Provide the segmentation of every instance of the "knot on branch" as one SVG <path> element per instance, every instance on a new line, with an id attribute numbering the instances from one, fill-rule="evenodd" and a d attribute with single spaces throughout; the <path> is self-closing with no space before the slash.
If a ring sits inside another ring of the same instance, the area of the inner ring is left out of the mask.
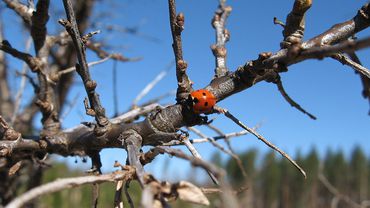
<path id="1" fill-rule="evenodd" d="M 92 117 L 96 115 L 96 113 L 93 109 L 89 107 L 89 102 L 87 97 L 86 96 L 84 100 L 84 104 L 85 110 L 87 115 L 92 116 Z"/>
<path id="2" fill-rule="evenodd" d="M 186 61 L 181 59 L 182 60 L 178 60 L 176 64 L 178 69 L 182 70 L 181 71 L 181 72 L 185 72 L 186 69 L 188 65 Z"/>
<path id="3" fill-rule="evenodd" d="M 214 44 L 212 46 L 211 44 L 211 49 L 213 53 L 214 56 L 218 57 L 225 58 L 227 54 L 227 50 L 226 48 L 222 46 L 218 46 Z"/>
<path id="4" fill-rule="evenodd" d="M 300 53 L 302 50 L 302 48 L 301 39 L 292 39 L 289 46 L 286 48 L 288 49 L 287 54 L 287 58 L 289 59 L 293 59 L 297 57 Z M 291 35 L 290 37 L 292 37 Z"/>
<path id="5" fill-rule="evenodd" d="M 61 75 L 57 73 L 51 73 L 49 76 L 49 78 L 52 82 L 57 83 L 59 82 Z"/>
<path id="6" fill-rule="evenodd" d="M 181 11 L 176 17 L 176 22 L 177 30 L 181 31 L 180 32 L 184 29 L 184 25 L 185 19 L 184 15 Z"/>
<path id="7" fill-rule="evenodd" d="M 44 113 L 50 114 L 53 111 L 54 107 L 50 102 L 47 101 L 43 101 L 39 99 L 34 103 L 40 108 L 40 110 Z"/>
<path id="8" fill-rule="evenodd" d="M 223 34 L 224 34 L 225 42 L 228 42 L 230 39 L 230 33 L 228 29 L 224 29 Z"/>
<path id="9" fill-rule="evenodd" d="M 4 135 L 6 141 L 7 140 L 16 140 L 21 137 L 21 134 L 13 129 L 13 128 L 9 126 L 5 119 L 1 116 L 0 117 L 0 127 L 1 125 L 0 132 L 0 140 Z"/>
<path id="10" fill-rule="evenodd" d="M 92 80 L 88 80 L 85 85 L 88 90 L 90 91 L 95 90 L 95 89 L 97 85 L 96 81 Z"/>
<path id="11" fill-rule="evenodd" d="M 280 44 L 280 46 L 283 50 L 283 48 L 288 48 L 293 45 L 299 43 L 301 43 L 301 41 L 303 37 L 304 31 L 302 30 L 296 30 L 296 31 L 287 36 Z M 291 32 L 286 32 L 289 33 Z M 285 33 L 285 30 L 284 31 Z"/>
<path id="12" fill-rule="evenodd" d="M 36 57 L 28 56 L 30 57 L 27 57 L 26 61 L 28 64 L 32 72 L 40 72 L 43 67 L 43 63 L 44 64 L 42 60 Z"/>
<path id="13" fill-rule="evenodd" d="M 13 129 L 11 128 L 10 128 L 6 130 L 4 135 L 6 140 L 10 140 L 13 141 L 18 139 L 21 138 L 21 134 Z"/>
<path id="14" fill-rule="evenodd" d="M 370 3 L 369 3 L 365 5 L 358 11 L 358 15 L 362 16 L 362 17 L 368 21 L 370 21 Z"/>
<path id="15" fill-rule="evenodd" d="M 153 128 L 152 129 L 156 132 L 160 132 L 173 133 L 177 130 L 176 129 L 173 125 L 171 120 L 169 116 L 168 118 L 166 111 L 162 111 L 162 109 L 157 109 L 157 111 L 156 112 L 149 115 L 147 119 L 149 121 Z"/>

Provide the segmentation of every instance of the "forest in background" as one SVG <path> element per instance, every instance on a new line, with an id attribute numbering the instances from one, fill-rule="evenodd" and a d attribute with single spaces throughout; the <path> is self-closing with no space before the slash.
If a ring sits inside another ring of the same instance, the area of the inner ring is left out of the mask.
<path id="1" fill-rule="evenodd" d="M 227 170 L 227 178 L 235 190 L 241 190 L 237 193 L 243 207 L 290 208 L 308 207 L 313 208 L 336 207 L 340 208 L 355 206 L 351 203 L 362 204 L 364 208 L 369 204 L 370 194 L 370 159 L 360 147 L 356 147 L 348 157 L 341 151 L 328 150 L 324 156 L 320 157 L 316 150 L 312 149 L 307 155 L 297 154 L 296 160 L 306 171 L 308 176 L 305 180 L 300 173 L 286 160 L 272 152 L 262 155 L 255 149 L 250 149 L 239 155 L 249 177 L 244 177 L 236 162 L 231 158 L 226 161 L 222 160 L 219 151 L 214 154 L 212 162 Z M 81 187 L 69 189 L 39 198 L 40 207 L 91 207 L 92 185 L 86 185 Z M 44 174 L 44 183 L 60 178 L 82 175 L 82 170 L 68 168 L 65 163 L 55 163 Z M 115 183 L 105 183 L 100 186 L 99 207 L 111 207 L 113 202 Z M 139 203 L 141 193 L 138 183 L 134 180 L 130 186 L 129 192 L 135 204 Z M 217 207 L 220 203 L 218 194 L 211 194 L 207 195 L 211 202 L 211 207 Z M 182 202 L 177 200 L 172 207 L 204 207 Z M 191 180 L 191 170 L 189 170 L 189 177 L 182 180 Z M 210 187 L 213 185 L 204 183 L 204 187 Z M 327 180 L 328 184 L 324 184 L 322 180 Z M 319 178 L 320 172 L 324 178 Z"/>

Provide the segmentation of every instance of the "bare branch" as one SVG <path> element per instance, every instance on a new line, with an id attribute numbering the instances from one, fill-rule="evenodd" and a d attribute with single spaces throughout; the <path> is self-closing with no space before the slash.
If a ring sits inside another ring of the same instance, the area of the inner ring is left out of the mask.
<path id="1" fill-rule="evenodd" d="M 357 208 L 362 208 L 362 206 L 351 199 L 350 198 L 349 196 L 342 194 L 331 184 L 321 171 L 319 171 L 318 176 L 319 181 L 329 190 L 329 192 L 333 194 L 338 200 L 342 200 L 344 201 L 352 207 Z"/>
<path id="2" fill-rule="evenodd" d="M 369 104 L 370 102 L 370 79 L 361 74 L 360 73 L 361 82 L 362 80 L 363 89 L 362 94 L 364 98 L 369 100 Z M 360 60 L 356 54 L 356 53 L 352 52 L 354 53 L 348 53 L 348 54 L 353 61 L 358 64 L 362 65 Z M 370 115 L 370 110 L 368 114 Z"/>
<path id="3" fill-rule="evenodd" d="M 27 6 L 22 4 L 18 1 L 10 0 L 3 0 L 9 8 L 15 11 L 23 20 L 26 24 L 26 25 L 30 26 L 31 24 L 31 18 L 33 10 L 32 8 L 28 8 Z"/>
<path id="4" fill-rule="evenodd" d="M 343 53 L 356 51 L 370 46 L 370 37 L 367 38 L 359 40 L 352 40 L 344 41 L 336 45 L 331 46 L 313 47 L 306 50 L 303 50 L 301 54 L 300 54 L 302 58 L 306 59 L 313 58 L 318 58 L 320 59 L 326 56 L 329 56 L 339 52 Z"/>
<path id="5" fill-rule="evenodd" d="M 184 137 L 182 140 L 185 145 L 191 153 L 195 158 L 202 159 L 202 157 L 198 152 L 194 146 L 192 145 L 187 137 Z M 217 179 L 212 173 L 207 170 L 206 170 L 211 179 L 215 185 L 219 185 L 219 181 Z"/>
<path id="6" fill-rule="evenodd" d="M 119 114 L 118 99 L 119 94 L 118 93 L 117 78 L 118 80 L 117 71 L 117 60 L 115 60 L 113 61 L 112 72 L 112 84 L 113 96 L 113 100 L 114 116 L 117 116 Z"/>
<path id="7" fill-rule="evenodd" d="M 295 0 L 294 5 L 292 10 L 288 15 L 286 19 L 286 23 L 284 26 L 283 34 L 284 38 L 284 40 L 281 44 L 281 48 L 288 48 L 296 43 L 299 43 L 303 37 L 305 28 L 305 14 L 307 10 L 311 7 L 312 1 L 310 0 Z"/>
<path id="8" fill-rule="evenodd" d="M 11 126 L 9 126 L 5 119 L 0 115 L 0 140 L 4 139 L 6 140 L 18 142 L 21 138 L 21 134 L 13 129 Z M 1 152 L 0 155 L 1 157 Z"/>
<path id="9" fill-rule="evenodd" d="M 205 135 L 197 129 L 193 127 L 188 127 L 188 129 L 192 131 L 202 138 L 207 139 L 212 145 L 220 150 L 225 153 L 229 155 L 236 161 L 238 166 L 241 171 L 243 176 L 246 177 L 247 177 L 247 175 L 242 163 L 242 162 L 238 156 L 239 155 L 237 155 L 231 151 L 226 149 L 221 145 L 218 143 L 212 138 Z M 190 142 L 187 143 L 191 144 Z"/>
<path id="10" fill-rule="evenodd" d="M 276 81 L 276 85 L 277 85 L 279 91 L 284 98 L 291 106 L 296 108 L 298 110 L 310 117 L 310 118 L 314 120 L 318 119 L 316 117 L 305 110 L 289 96 L 285 90 L 282 83 L 280 75 Z"/>
<path id="11" fill-rule="evenodd" d="M 159 152 L 161 154 L 166 153 L 173 156 L 187 160 L 193 165 L 196 166 L 198 166 L 206 170 L 211 172 L 218 180 L 222 180 L 223 175 L 224 177 L 224 172 L 222 169 L 218 168 L 212 164 L 202 160 L 202 159 L 194 157 L 187 155 L 180 150 L 162 146 L 158 146 L 151 149 L 151 150 L 155 152 Z"/>
<path id="12" fill-rule="evenodd" d="M 135 172 L 134 168 L 127 167 L 126 171 L 117 171 L 113 173 L 100 175 L 96 176 L 86 176 L 70 178 L 61 179 L 41 185 L 41 186 L 34 188 L 28 191 L 16 198 L 11 202 L 4 207 L 9 208 L 17 208 L 21 207 L 30 201 L 40 196 L 52 193 L 71 188 L 78 187 L 85 184 L 101 183 L 106 182 L 112 182 L 120 180 L 127 181 L 125 180 L 130 180 L 133 176 Z"/>
<path id="13" fill-rule="evenodd" d="M 94 52 L 95 52 L 98 57 L 102 59 L 107 58 L 105 57 L 111 56 L 111 58 L 115 60 L 124 62 L 133 61 L 138 61 L 142 59 L 140 57 L 134 58 L 128 58 L 122 55 L 123 54 L 115 53 L 109 53 L 102 49 L 102 47 L 100 43 L 95 43 L 90 40 L 85 43 L 87 48 L 88 48 Z"/>
<path id="14" fill-rule="evenodd" d="M 173 41 L 172 47 L 173 47 L 176 63 L 176 75 L 178 83 L 177 94 L 176 98 L 177 102 L 182 102 L 186 100 L 189 94 L 192 90 L 192 83 L 186 73 L 187 63 L 183 60 L 182 47 L 181 33 L 184 28 L 184 22 L 185 20 L 183 12 L 176 15 L 176 5 L 175 0 L 168 0 L 169 6 L 170 25 Z"/>
<path id="15" fill-rule="evenodd" d="M 81 77 L 85 86 L 85 89 L 87 93 L 91 107 L 95 112 L 95 120 L 97 121 L 99 134 L 103 134 L 107 131 L 106 127 L 110 124 L 105 114 L 105 110 L 102 106 L 98 95 L 95 91 L 96 86 L 96 82 L 92 80 L 89 72 L 88 65 L 86 61 L 86 57 L 84 44 L 81 37 L 77 24 L 72 5 L 70 0 L 63 0 L 64 5 L 68 20 L 69 21 L 63 20 L 58 21 L 65 27 L 67 31 L 70 35 L 73 41 L 75 48 L 77 51 L 77 56 L 79 64 L 76 67 L 77 71 Z"/>
<path id="16" fill-rule="evenodd" d="M 352 68 L 356 71 L 365 76 L 369 79 L 370 79 L 370 73 L 369 69 L 366 68 L 360 64 L 357 63 L 353 61 L 349 58 L 343 54 L 335 54 L 332 56 L 330 56 L 334 59 L 338 61 L 344 65 L 350 66 Z"/>
<path id="17" fill-rule="evenodd" d="M 235 123 L 255 136 L 264 143 L 271 148 L 279 153 L 284 157 L 291 163 L 301 172 L 304 177 L 305 178 L 306 178 L 306 174 L 304 170 L 287 154 L 283 151 L 270 142 L 261 135 L 256 132 L 252 129 L 245 125 L 234 116 L 227 110 L 225 109 L 221 109 L 218 107 L 219 112 L 223 113 L 224 115 L 230 119 Z"/>
<path id="18" fill-rule="evenodd" d="M 288 56 L 288 49 L 283 49 L 277 52 L 266 60 L 264 63 L 279 62 L 284 64 L 289 65 L 296 63 L 309 58 L 313 58 L 322 57 L 325 55 L 329 56 L 333 54 L 333 53 L 344 52 L 344 48 L 349 46 L 345 46 L 341 49 L 339 48 L 344 46 L 342 45 L 337 48 L 327 48 L 330 52 L 325 50 L 321 52 L 319 48 L 324 48 L 328 45 L 333 45 L 341 42 L 346 40 L 351 37 L 355 34 L 370 26 L 370 22 L 368 21 L 368 17 L 370 13 L 370 4 L 366 3 L 352 19 L 342 23 L 337 24 L 332 27 L 328 30 L 309 40 L 303 43 L 300 48 L 307 50 L 313 47 L 314 51 L 303 52 L 297 57 Z M 312 56 L 304 55 L 304 53 L 308 53 Z M 319 57 L 317 53 L 321 53 Z M 351 48 L 346 50 L 351 51 Z"/>
<path id="19" fill-rule="evenodd" d="M 206 126 L 215 132 L 220 136 L 224 136 L 226 138 L 224 139 L 227 146 L 230 151 L 235 154 L 235 153 L 231 145 L 229 138 L 227 137 L 226 136 L 220 129 L 215 126 L 212 125 L 211 122 L 207 125 Z M 212 139 L 216 141 L 216 139 L 212 138 Z"/>
<path id="20" fill-rule="evenodd" d="M 227 18 L 232 10 L 231 6 L 227 6 L 225 5 L 225 1 L 220 1 L 220 3 L 217 10 L 216 11 L 212 21 L 212 26 L 214 27 L 216 34 L 216 44 L 211 46 L 212 51 L 214 56 L 215 56 L 216 65 L 215 72 L 215 77 L 221 77 L 227 74 L 228 73 L 228 69 L 226 65 L 226 59 L 227 51 L 225 47 L 226 42 L 230 39 L 230 35 L 229 31 L 225 28 Z"/>
<path id="21" fill-rule="evenodd" d="M 13 48 L 8 41 L 4 40 L 0 43 L 0 50 L 2 50 L 7 53 L 27 63 L 30 68 L 33 72 L 37 72 L 37 71 L 41 70 L 42 66 L 42 62 L 38 58 L 34 57 L 27 53 L 24 53 Z"/>

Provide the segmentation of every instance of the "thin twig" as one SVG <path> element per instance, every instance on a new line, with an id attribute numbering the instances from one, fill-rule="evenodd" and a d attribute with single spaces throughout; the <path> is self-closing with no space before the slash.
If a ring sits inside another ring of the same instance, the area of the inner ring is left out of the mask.
<path id="1" fill-rule="evenodd" d="M 283 86 L 280 76 L 278 76 L 278 78 L 275 82 L 277 86 L 279 91 L 285 100 L 293 107 L 310 117 L 311 119 L 316 120 L 317 118 L 313 115 L 305 110 L 296 102 L 288 95 Z"/>
<path id="2" fill-rule="evenodd" d="M 197 129 L 193 127 L 188 127 L 188 129 L 192 131 L 196 134 L 202 138 L 207 139 L 212 145 L 220 150 L 226 154 L 230 155 L 230 156 L 236 161 L 239 168 L 242 172 L 242 175 L 245 177 L 247 177 L 247 175 L 242 163 L 238 155 L 237 155 L 231 151 L 226 149 L 221 145 L 218 143 L 212 138 L 205 135 L 200 131 Z M 190 141 L 189 144 L 191 144 Z"/>
<path id="3" fill-rule="evenodd" d="M 41 64 L 42 66 L 41 60 L 37 59 L 39 58 L 34 57 L 31 55 L 30 54 L 19 51 L 11 46 L 9 42 L 5 40 L 3 40 L 0 44 L 0 49 L 16 58 L 17 58 L 26 62 L 30 69 L 34 72 L 35 72 L 39 71 L 42 67 Z"/>
<path id="4" fill-rule="evenodd" d="M 352 207 L 358 208 L 362 208 L 362 206 L 358 203 L 352 200 L 350 197 L 339 192 L 339 190 L 334 187 L 325 176 L 322 172 L 323 168 L 323 166 L 324 165 L 320 164 L 319 169 L 318 178 L 321 183 L 329 190 L 329 192 L 333 194 L 336 198 L 341 199 L 347 203 Z"/>
<path id="5" fill-rule="evenodd" d="M 214 127 L 211 123 L 207 125 L 206 126 L 215 132 L 220 136 L 225 136 L 225 135 L 220 129 L 215 126 Z M 226 138 L 224 140 L 228 148 L 231 152 L 235 154 L 235 153 L 231 145 L 230 141 L 228 137 L 224 137 Z M 215 140 L 214 138 L 213 140 Z"/>
<path id="6" fill-rule="evenodd" d="M 7 7 L 13 10 L 21 17 L 22 17 L 23 21 L 29 26 L 31 25 L 31 21 L 32 13 L 34 10 L 32 8 L 28 8 L 27 6 L 23 4 L 18 1 L 10 0 L 2 0 L 6 3 Z"/>
<path id="7" fill-rule="evenodd" d="M 192 165 L 197 166 L 209 171 L 220 180 L 222 180 L 222 178 L 224 175 L 224 171 L 221 169 L 215 166 L 214 165 L 203 160 L 195 157 L 190 156 L 186 154 L 180 150 L 162 146 L 158 146 L 153 148 L 152 147 L 152 151 L 157 151 L 161 154 L 166 153 L 173 156 L 184 159 L 184 160 L 188 160 Z"/>
<path id="8" fill-rule="evenodd" d="M 100 175 L 96 176 L 86 176 L 69 178 L 59 179 L 55 181 L 50 182 L 34 188 L 24 193 L 16 198 L 7 205 L 6 204 L 5 208 L 17 208 L 21 207 L 30 201 L 40 196 L 52 193 L 71 188 L 78 187 L 85 184 L 101 183 L 106 182 L 113 182 L 118 180 L 122 180 L 126 181 L 132 178 L 135 172 L 135 170 L 128 167 L 126 171 L 117 171 L 113 173 Z"/>
<path id="9" fill-rule="evenodd" d="M 194 146 L 190 143 L 188 138 L 186 137 L 184 137 L 183 140 L 182 140 L 185 145 L 191 153 L 195 158 L 202 159 L 202 157 L 198 152 Z M 206 170 L 211 179 L 215 185 L 219 185 L 219 181 L 217 179 L 210 171 Z"/>
<path id="10" fill-rule="evenodd" d="M 271 148 L 279 153 L 295 166 L 302 174 L 304 177 L 305 178 L 306 178 L 306 174 L 305 172 L 290 156 L 270 142 L 261 135 L 251 128 L 245 125 L 228 111 L 229 110 L 223 109 L 219 108 L 218 111 L 222 113 L 227 117 L 233 121 L 235 123 L 255 136 L 264 143 Z"/>
<path id="11" fill-rule="evenodd" d="M 370 70 L 366 68 L 360 64 L 357 63 L 353 61 L 348 57 L 343 54 L 335 54 L 331 56 L 334 59 L 338 61 L 344 65 L 350 66 L 353 69 L 363 75 L 370 79 Z"/>
<path id="12" fill-rule="evenodd" d="M 244 130 L 239 132 L 234 132 L 223 135 L 211 137 L 215 141 L 223 139 L 228 139 L 232 137 L 237 137 L 245 135 L 249 133 L 248 131 Z M 192 144 L 197 143 L 205 143 L 210 141 L 206 138 L 198 138 L 196 139 L 191 139 L 189 140 Z M 163 144 L 163 146 L 173 146 L 180 145 L 184 144 L 182 142 L 177 140 L 173 140 L 173 141 Z"/>
<path id="13" fill-rule="evenodd" d="M 114 60 L 125 62 L 132 61 L 139 61 L 143 58 L 138 57 L 134 58 L 129 58 L 125 57 L 121 54 L 117 53 L 109 53 L 102 49 L 102 45 L 99 43 L 95 43 L 90 40 L 85 43 L 87 48 L 88 48 L 94 52 L 95 52 L 98 57 L 102 59 L 103 59 L 109 56 Z"/>

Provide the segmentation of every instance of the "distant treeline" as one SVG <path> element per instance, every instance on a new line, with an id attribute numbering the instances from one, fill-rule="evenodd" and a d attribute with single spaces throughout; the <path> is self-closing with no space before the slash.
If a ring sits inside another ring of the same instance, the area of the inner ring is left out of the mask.
<path id="1" fill-rule="evenodd" d="M 293 167 L 289 162 L 272 152 L 266 154 L 261 157 L 256 150 L 249 150 L 239 155 L 247 174 L 247 178 L 243 176 L 242 172 L 236 162 L 232 158 L 225 162 L 221 162 L 219 153 L 216 153 L 213 158 L 213 162 L 222 167 L 227 171 L 227 179 L 235 189 L 242 187 L 247 189 L 237 195 L 242 207 L 259 208 L 304 208 L 353 207 L 354 203 L 366 205 L 370 203 L 367 199 L 370 199 L 370 160 L 359 147 L 356 147 L 349 156 L 345 157 L 342 151 L 328 151 L 324 157 L 320 160 L 318 154 L 314 149 L 304 156 L 298 155 L 295 159 L 307 171 L 307 179 L 304 179 L 300 172 Z M 92 195 L 91 186 L 83 186 L 83 187 L 67 190 L 39 198 L 40 207 L 91 207 L 91 197 Z M 64 164 L 58 164 L 49 169 L 44 177 L 44 181 L 49 181 L 54 180 L 59 177 L 68 177 L 78 175 L 82 175 L 81 171 L 71 170 Z M 115 185 L 111 183 L 107 183 L 100 186 L 100 192 L 99 207 L 113 207 Z M 132 183 L 129 190 L 132 197 L 137 204 L 140 197 L 140 189 L 136 183 Z M 218 207 L 220 198 L 217 194 L 208 196 L 212 203 L 211 207 Z M 177 202 L 172 207 L 199 207 L 187 203 Z M 321 172 L 327 183 L 325 186 L 318 176 Z"/>
<path id="2" fill-rule="evenodd" d="M 247 178 L 243 177 L 242 172 L 235 161 L 236 160 L 230 159 L 224 164 L 219 164 L 227 170 L 229 182 L 236 188 L 245 186 L 249 189 L 240 194 L 240 199 L 244 207 L 285 208 L 317 208 L 340 207 L 338 208 L 356 207 L 355 202 L 359 205 L 370 205 L 368 199 L 370 199 L 370 159 L 364 153 L 361 148 L 355 147 L 349 157 L 345 157 L 342 151 L 335 151 L 328 150 L 324 158 L 320 159 L 315 149 L 313 149 L 305 156 L 298 155 L 295 159 L 307 172 L 307 179 L 305 179 L 299 171 L 285 159 L 278 156 L 273 152 L 267 153 L 257 165 L 256 159 L 258 155 L 256 150 L 249 150 L 239 156 L 247 173 Z M 219 157 L 215 154 L 214 159 L 216 163 Z"/>

